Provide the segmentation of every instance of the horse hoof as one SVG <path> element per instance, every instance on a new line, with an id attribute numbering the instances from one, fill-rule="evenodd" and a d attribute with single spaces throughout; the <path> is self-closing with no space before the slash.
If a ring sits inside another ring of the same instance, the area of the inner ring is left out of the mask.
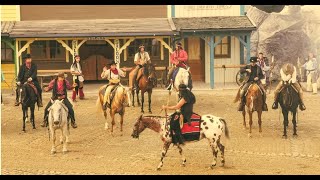
<path id="1" fill-rule="evenodd" d="M 22 132 L 26 133 L 26 130 L 22 130 Z"/>
<path id="2" fill-rule="evenodd" d="M 152 111 L 149 111 L 150 114 L 152 114 Z"/>
<path id="3" fill-rule="evenodd" d="M 33 129 L 36 129 L 36 127 L 33 127 Z"/>
<path id="4" fill-rule="evenodd" d="M 283 135 L 282 137 L 283 139 L 287 139 L 287 135 Z"/>
<path id="5" fill-rule="evenodd" d="M 250 134 L 249 132 L 248 137 L 251 138 L 252 136 L 251 132 Z"/>
<path id="6" fill-rule="evenodd" d="M 55 151 L 51 151 L 51 154 L 55 154 L 57 152 Z"/>
<path id="7" fill-rule="evenodd" d="M 160 171 L 162 169 L 159 167 L 158 166 L 157 171 Z"/>
<path id="8" fill-rule="evenodd" d="M 60 141 L 60 144 L 63 144 L 63 141 Z"/>
<path id="9" fill-rule="evenodd" d="M 144 113 L 143 109 L 141 112 L 142 113 Z"/>
<path id="10" fill-rule="evenodd" d="M 215 165 L 211 165 L 210 168 L 213 169 L 214 169 Z"/>
<path id="11" fill-rule="evenodd" d="M 294 135 L 293 133 L 293 137 L 297 138 L 298 136 L 299 135 L 295 133 Z"/>

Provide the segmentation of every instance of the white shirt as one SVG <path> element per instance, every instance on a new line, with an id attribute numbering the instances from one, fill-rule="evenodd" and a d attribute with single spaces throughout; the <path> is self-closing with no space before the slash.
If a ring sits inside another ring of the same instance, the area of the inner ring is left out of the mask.
<path id="1" fill-rule="evenodd" d="M 77 61 L 76 66 L 71 65 L 70 70 L 72 72 L 82 73 L 82 72 L 81 68 L 80 63 L 79 64 Z"/>
<path id="2" fill-rule="evenodd" d="M 121 77 L 125 77 L 126 74 L 120 69 L 119 68 L 115 68 L 118 70 L 118 74 L 114 74 L 111 70 L 111 73 L 109 68 L 108 70 L 102 72 L 101 77 L 101 78 L 105 78 L 109 80 L 112 79 L 120 79 L 120 75 Z"/>
<path id="3" fill-rule="evenodd" d="M 311 70 L 316 70 L 318 67 L 316 58 L 311 58 L 313 59 L 309 59 L 308 62 L 306 62 L 302 67 L 306 68 L 305 69 L 310 71 Z"/>
<path id="4" fill-rule="evenodd" d="M 145 64 L 150 60 L 150 56 L 149 56 L 148 52 L 141 53 L 139 52 L 137 53 L 136 53 L 134 58 L 134 62 L 137 62 L 139 59 L 139 53 L 141 55 L 141 59 L 140 63 Z"/>

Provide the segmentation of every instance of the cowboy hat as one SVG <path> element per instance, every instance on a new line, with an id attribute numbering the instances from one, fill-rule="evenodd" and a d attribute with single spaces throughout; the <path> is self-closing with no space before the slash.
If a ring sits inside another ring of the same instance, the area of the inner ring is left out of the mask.
<path id="1" fill-rule="evenodd" d="M 108 63 L 108 65 L 113 65 L 114 63 L 114 65 L 118 64 L 114 61 L 110 61 L 112 62 Z"/>
<path id="2" fill-rule="evenodd" d="M 22 58 L 25 59 L 31 58 L 31 55 L 30 54 L 27 54 Z"/>
<path id="3" fill-rule="evenodd" d="M 254 62 L 253 63 L 257 62 L 257 57 L 251 57 L 250 60 L 250 62 Z"/>

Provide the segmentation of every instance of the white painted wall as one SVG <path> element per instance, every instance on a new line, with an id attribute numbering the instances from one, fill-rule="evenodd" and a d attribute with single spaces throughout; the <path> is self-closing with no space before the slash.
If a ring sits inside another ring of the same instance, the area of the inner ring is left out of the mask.
<path id="1" fill-rule="evenodd" d="M 203 17 L 222 16 L 239 16 L 240 14 L 240 5 L 175 5 L 175 17 Z M 168 16 L 170 12 L 170 16 L 167 17 L 171 17 L 171 7 L 168 7 Z"/>

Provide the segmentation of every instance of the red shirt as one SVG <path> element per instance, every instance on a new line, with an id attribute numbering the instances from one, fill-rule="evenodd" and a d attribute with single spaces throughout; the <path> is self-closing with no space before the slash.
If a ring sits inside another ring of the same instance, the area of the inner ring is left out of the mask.
<path id="1" fill-rule="evenodd" d="M 171 63 L 176 65 L 178 67 L 185 67 L 185 62 L 187 61 L 188 57 L 188 55 L 186 51 L 182 49 L 178 50 L 176 50 L 172 53 L 170 57 L 170 61 Z"/>

